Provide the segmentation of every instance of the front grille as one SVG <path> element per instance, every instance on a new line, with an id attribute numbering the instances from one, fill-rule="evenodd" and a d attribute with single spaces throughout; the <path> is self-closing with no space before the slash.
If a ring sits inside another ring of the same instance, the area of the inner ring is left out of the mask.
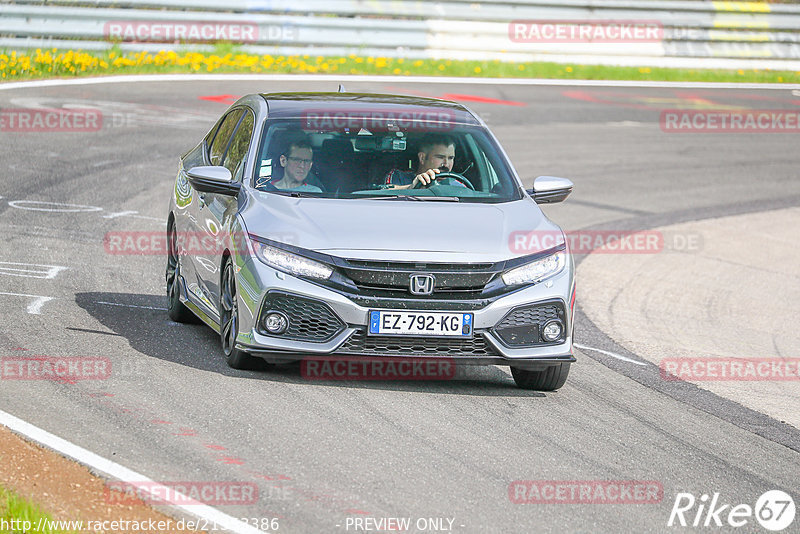
<path id="1" fill-rule="evenodd" d="M 410 278 L 412 274 L 431 274 L 435 277 L 434 294 L 447 294 L 457 298 L 473 298 L 479 295 L 485 287 L 497 274 L 491 263 L 452 264 L 351 260 L 346 260 L 341 271 L 352 280 L 358 288 L 363 290 L 402 293 L 409 293 Z"/>
<path id="2" fill-rule="evenodd" d="M 493 263 L 446 264 L 448 263 L 428 263 L 397 261 L 384 261 L 347 259 L 347 263 L 354 267 L 363 268 L 373 270 L 377 269 L 390 270 L 407 269 L 412 268 L 418 271 L 432 270 L 443 271 L 462 271 L 467 267 L 471 270 L 483 270 L 492 269 Z"/>
<path id="3" fill-rule="evenodd" d="M 510 312 L 493 328 L 494 333 L 508 346 L 526 346 L 546 344 L 540 337 L 540 333 L 545 324 L 552 319 L 559 319 L 564 327 L 564 334 L 555 343 L 563 341 L 566 331 L 566 324 L 564 308 L 562 303 L 558 301 L 517 307 Z"/>
<path id="4" fill-rule="evenodd" d="M 281 338 L 315 342 L 327 342 L 344 329 L 345 325 L 325 303 L 303 297 L 283 293 L 269 292 L 262 305 L 261 318 L 258 323 L 260 333 Z M 267 332 L 261 325 L 261 320 L 268 311 L 281 311 L 289 318 L 289 328 L 282 334 L 276 336 Z"/>
<path id="5" fill-rule="evenodd" d="M 431 338 L 424 338 L 393 336 L 368 336 L 365 329 L 360 328 L 335 352 L 340 353 L 366 355 L 434 357 L 439 356 L 467 356 L 488 357 L 497 355 L 485 342 L 481 334 L 477 333 L 471 339 Z"/>

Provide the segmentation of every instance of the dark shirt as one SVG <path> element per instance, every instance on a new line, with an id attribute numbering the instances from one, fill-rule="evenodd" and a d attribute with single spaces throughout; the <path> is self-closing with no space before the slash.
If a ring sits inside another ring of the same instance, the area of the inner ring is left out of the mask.
<path id="1" fill-rule="evenodd" d="M 385 184 L 402 185 L 408 185 L 412 183 L 416 175 L 410 171 L 402 171 L 398 169 L 393 169 L 386 175 Z"/>

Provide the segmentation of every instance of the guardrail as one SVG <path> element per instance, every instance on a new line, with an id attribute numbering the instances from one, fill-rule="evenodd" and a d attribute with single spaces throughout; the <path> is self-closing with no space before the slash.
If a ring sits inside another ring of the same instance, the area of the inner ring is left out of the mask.
<path id="1" fill-rule="evenodd" d="M 369 55 L 393 57 L 572 62 L 668 66 L 783 68 L 800 70 L 800 5 L 686 0 L 552 0 L 425 1 L 357 0 L 227 0 L 59 0 L 54 1 L 18 0 L 0 4 L 0 48 L 60 48 L 105 49 L 116 43 L 128 50 L 194 49 L 209 50 L 209 44 L 176 38 L 176 28 L 196 29 L 211 25 L 250 29 L 243 35 L 235 32 L 245 51 L 262 54 Z M 511 22 L 537 21 L 528 28 L 567 21 L 608 27 L 609 23 L 656 25 L 658 36 L 642 40 L 608 39 L 600 41 L 588 38 L 569 43 L 561 39 L 530 38 L 528 34 L 513 34 Z M 150 32 L 136 32 L 142 25 L 149 26 Z"/>

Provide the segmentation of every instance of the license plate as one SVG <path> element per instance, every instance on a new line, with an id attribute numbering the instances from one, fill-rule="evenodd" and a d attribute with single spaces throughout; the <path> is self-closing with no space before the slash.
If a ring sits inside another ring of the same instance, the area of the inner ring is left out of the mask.
<path id="1" fill-rule="evenodd" d="M 369 335 L 397 335 L 447 337 L 471 337 L 473 326 L 473 314 L 467 313 L 392 311 L 370 311 Z"/>

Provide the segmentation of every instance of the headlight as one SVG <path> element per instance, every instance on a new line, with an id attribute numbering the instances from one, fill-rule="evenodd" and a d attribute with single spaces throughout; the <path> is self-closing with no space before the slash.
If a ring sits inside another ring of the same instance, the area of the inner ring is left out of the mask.
<path id="1" fill-rule="evenodd" d="M 264 263 L 279 270 L 295 275 L 321 279 L 329 279 L 333 272 L 333 269 L 324 264 L 314 261 L 256 241 L 253 242 L 256 256 Z"/>
<path id="2" fill-rule="evenodd" d="M 542 281 L 559 273 L 563 270 L 566 264 L 566 253 L 562 250 L 549 256 L 523 265 L 505 272 L 502 276 L 504 283 L 509 286 Z"/>

